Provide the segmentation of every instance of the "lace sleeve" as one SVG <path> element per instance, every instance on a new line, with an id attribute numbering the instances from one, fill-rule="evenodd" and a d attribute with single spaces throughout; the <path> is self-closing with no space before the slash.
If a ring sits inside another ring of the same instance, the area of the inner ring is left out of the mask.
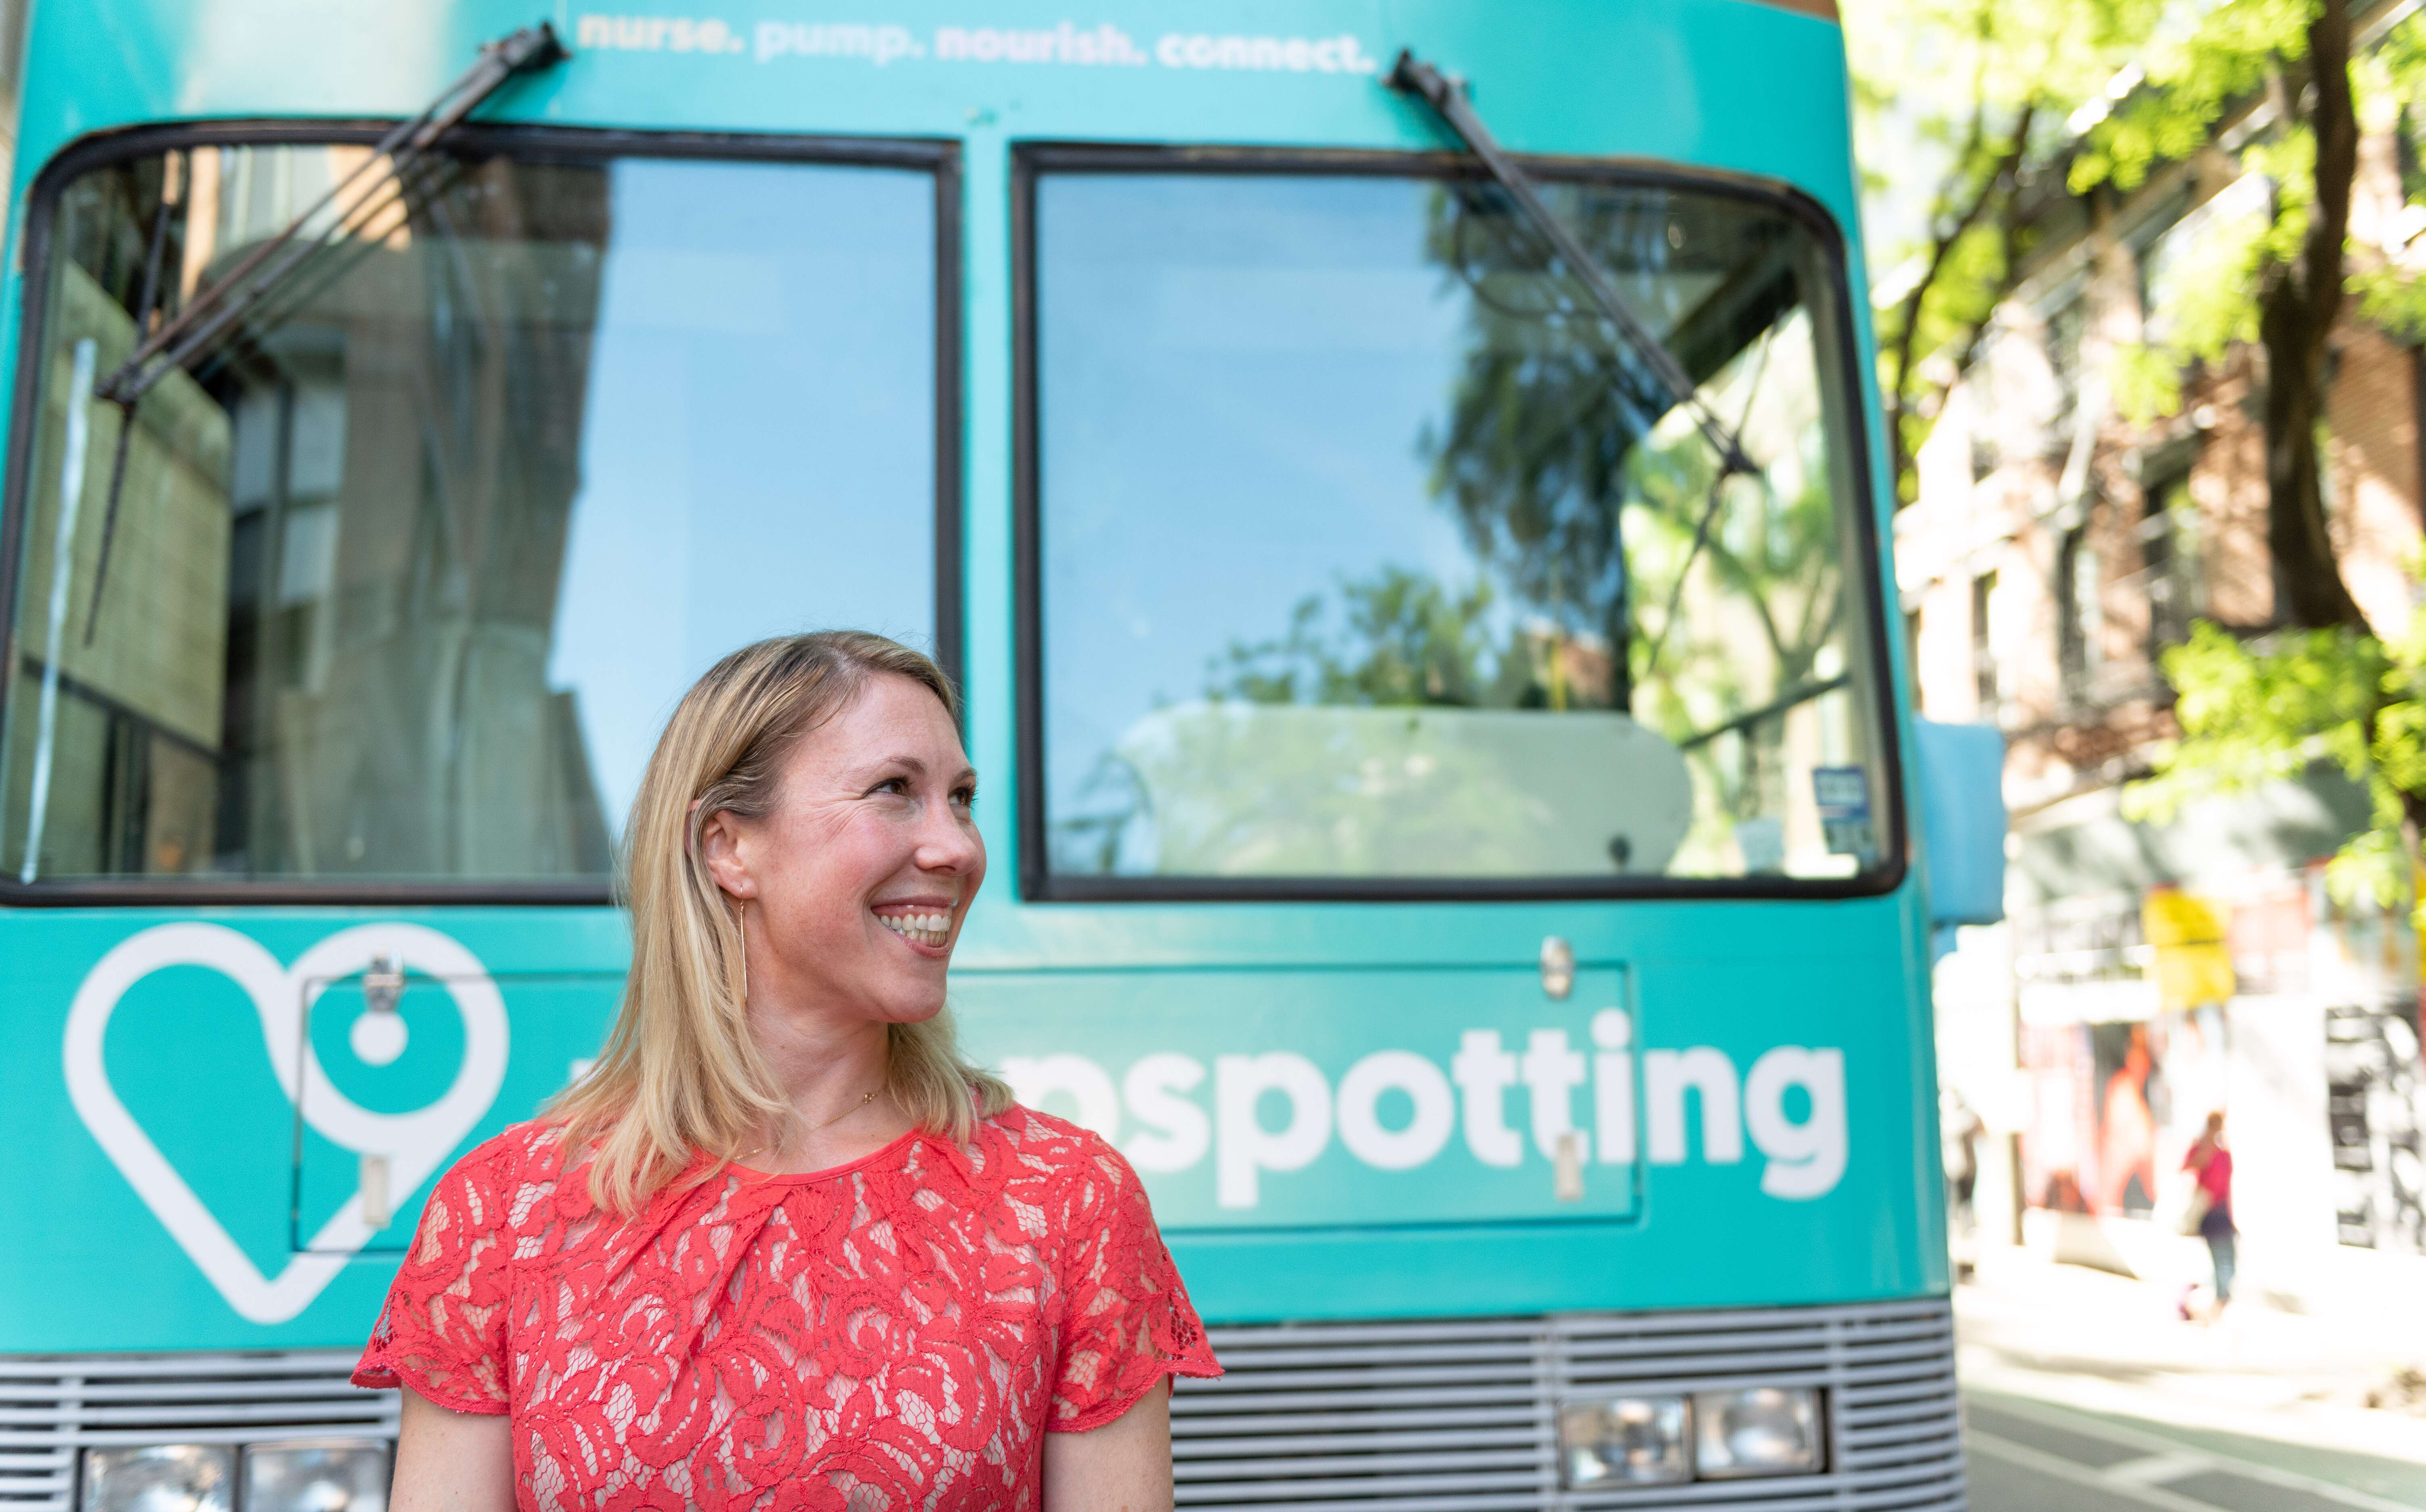
<path id="1" fill-rule="evenodd" d="M 418 1231 L 397 1272 L 373 1335 L 351 1378 L 355 1385 L 372 1388 L 408 1387 L 433 1403 L 466 1413 L 501 1414 L 508 1410 L 505 1327 L 508 1294 L 506 1262 L 510 1250 L 498 1163 L 506 1151 L 495 1142 L 472 1151 L 441 1180 L 426 1204 Z"/>
<path id="2" fill-rule="evenodd" d="M 1092 1139 L 1068 1189 L 1064 1270 L 1066 1307 L 1048 1427 L 1052 1431 L 1083 1432 L 1116 1420 L 1166 1375 L 1215 1376 L 1222 1374 L 1154 1220 L 1145 1192 L 1128 1163 L 1107 1144 Z"/>

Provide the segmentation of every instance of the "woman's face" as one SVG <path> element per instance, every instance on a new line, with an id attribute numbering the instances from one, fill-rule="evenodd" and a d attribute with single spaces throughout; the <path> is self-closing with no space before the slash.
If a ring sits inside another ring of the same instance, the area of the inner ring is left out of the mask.
<path id="1" fill-rule="evenodd" d="M 880 1021 L 918 1021 L 942 1009 L 950 948 L 985 873 L 985 849 L 970 812 L 977 782 L 950 716 L 932 692 L 907 678 L 878 674 L 849 703 L 802 737 L 783 767 L 773 809 L 757 822 L 715 815 L 702 835 L 708 865 L 726 892 L 747 902 L 752 1002 L 777 1008 L 810 1008 Z"/>

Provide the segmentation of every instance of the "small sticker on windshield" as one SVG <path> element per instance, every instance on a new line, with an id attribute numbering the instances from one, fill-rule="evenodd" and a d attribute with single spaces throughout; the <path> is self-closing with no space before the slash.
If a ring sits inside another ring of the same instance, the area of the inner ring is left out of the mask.
<path id="1" fill-rule="evenodd" d="M 1868 771 L 1861 766 L 1820 766 L 1812 770 L 1815 799 L 1823 818 L 1868 818 L 1869 812 Z"/>
<path id="2" fill-rule="evenodd" d="M 1871 816 L 1868 771 L 1861 766 L 1820 766 L 1812 769 L 1813 789 L 1827 849 L 1831 854 L 1854 856 L 1866 866 L 1877 856 L 1877 844 Z"/>

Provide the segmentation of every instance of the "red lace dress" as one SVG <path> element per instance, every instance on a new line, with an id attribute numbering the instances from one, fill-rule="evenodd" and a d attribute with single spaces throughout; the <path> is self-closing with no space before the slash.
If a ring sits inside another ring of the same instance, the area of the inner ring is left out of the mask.
<path id="1" fill-rule="evenodd" d="M 354 1380 L 371 1388 L 401 1385 L 457 1411 L 509 1415 L 519 1506 L 526 1509 L 1032 1509 L 1039 1505 L 1043 1432 L 1089 1430 L 1116 1419 L 1165 1375 L 1221 1374 L 1131 1166 L 1096 1134 L 1016 1106 L 982 1123 L 968 1148 L 914 1132 L 851 1166 L 804 1176 L 768 1176 L 736 1170 L 658 1197 L 631 1221 L 615 1220 L 590 1204 L 584 1167 L 563 1172 L 561 1135 L 547 1124 L 520 1124 L 470 1152 L 437 1184 Z"/>

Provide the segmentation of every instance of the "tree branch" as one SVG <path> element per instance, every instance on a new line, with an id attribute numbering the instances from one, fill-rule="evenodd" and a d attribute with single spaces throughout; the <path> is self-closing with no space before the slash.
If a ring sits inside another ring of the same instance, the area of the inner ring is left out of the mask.
<path id="1" fill-rule="evenodd" d="M 2350 74 L 2351 22 L 2347 0 L 2324 0 L 2307 28 L 2315 104 L 2312 124 L 2316 144 L 2315 204 L 2303 254 L 2305 292 L 2320 352 L 2343 299 L 2347 233 L 2360 137 Z"/>
<path id="2" fill-rule="evenodd" d="M 2308 121 L 2315 146 L 2311 218 L 2298 255 L 2288 265 L 2273 265 L 2262 276 L 2257 297 L 2259 336 L 2267 360 L 2264 420 L 2269 491 L 2268 540 L 2288 619 L 2304 626 L 2369 628 L 2340 571 L 2323 506 L 2325 458 L 2317 433 L 2327 415 L 2326 349 L 2344 295 L 2348 219 L 2357 158 L 2358 130 L 2350 78 L 2351 24 L 2348 0 L 2322 0 L 2306 25 L 2312 105 Z"/>
<path id="3" fill-rule="evenodd" d="M 1979 183 L 1968 205 L 1949 219 L 1951 192 L 1941 194 L 1932 220 L 1935 232 L 1922 274 L 1900 303 L 1898 331 L 1893 349 L 1893 378 L 1884 394 L 1892 475 L 1900 483 L 1908 463 L 1902 428 L 1911 401 L 1913 353 L 1923 307 L 1953 249 L 1984 210 L 1995 188 L 1996 177 L 1992 173 Z M 1983 96 L 1977 100 L 1964 146 L 1957 155 L 1958 171 L 1975 161 L 1985 137 L 1987 104 Z"/>
<path id="4" fill-rule="evenodd" d="M 2003 149 L 1977 181 L 1968 203 L 1949 222 L 1942 212 L 1922 276 L 1899 304 L 1899 329 L 1893 349 L 1893 381 L 1884 396 L 1892 474 L 1900 494 L 1901 479 L 1913 460 L 1907 454 L 1903 426 L 1917 398 L 1913 378 L 1913 355 L 1923 308 L 1957 245 L 2000 196 L 2009 196 L 2028 151 L 2037 105 L 2035 98 L 2022 105 Z M 1959 162 L 1971 162 L 1984 149 L 1986 104 L 1983 98 L 1976 110 Z M 2008 256 L 1995 298 L 1983 300 L 1983 308 L 1992 311 L 2012 281 L 2014 260 Z M 1986 316 L 1968 322 L 1960 345 L 1967 349 L 1975 343 Z"/>

